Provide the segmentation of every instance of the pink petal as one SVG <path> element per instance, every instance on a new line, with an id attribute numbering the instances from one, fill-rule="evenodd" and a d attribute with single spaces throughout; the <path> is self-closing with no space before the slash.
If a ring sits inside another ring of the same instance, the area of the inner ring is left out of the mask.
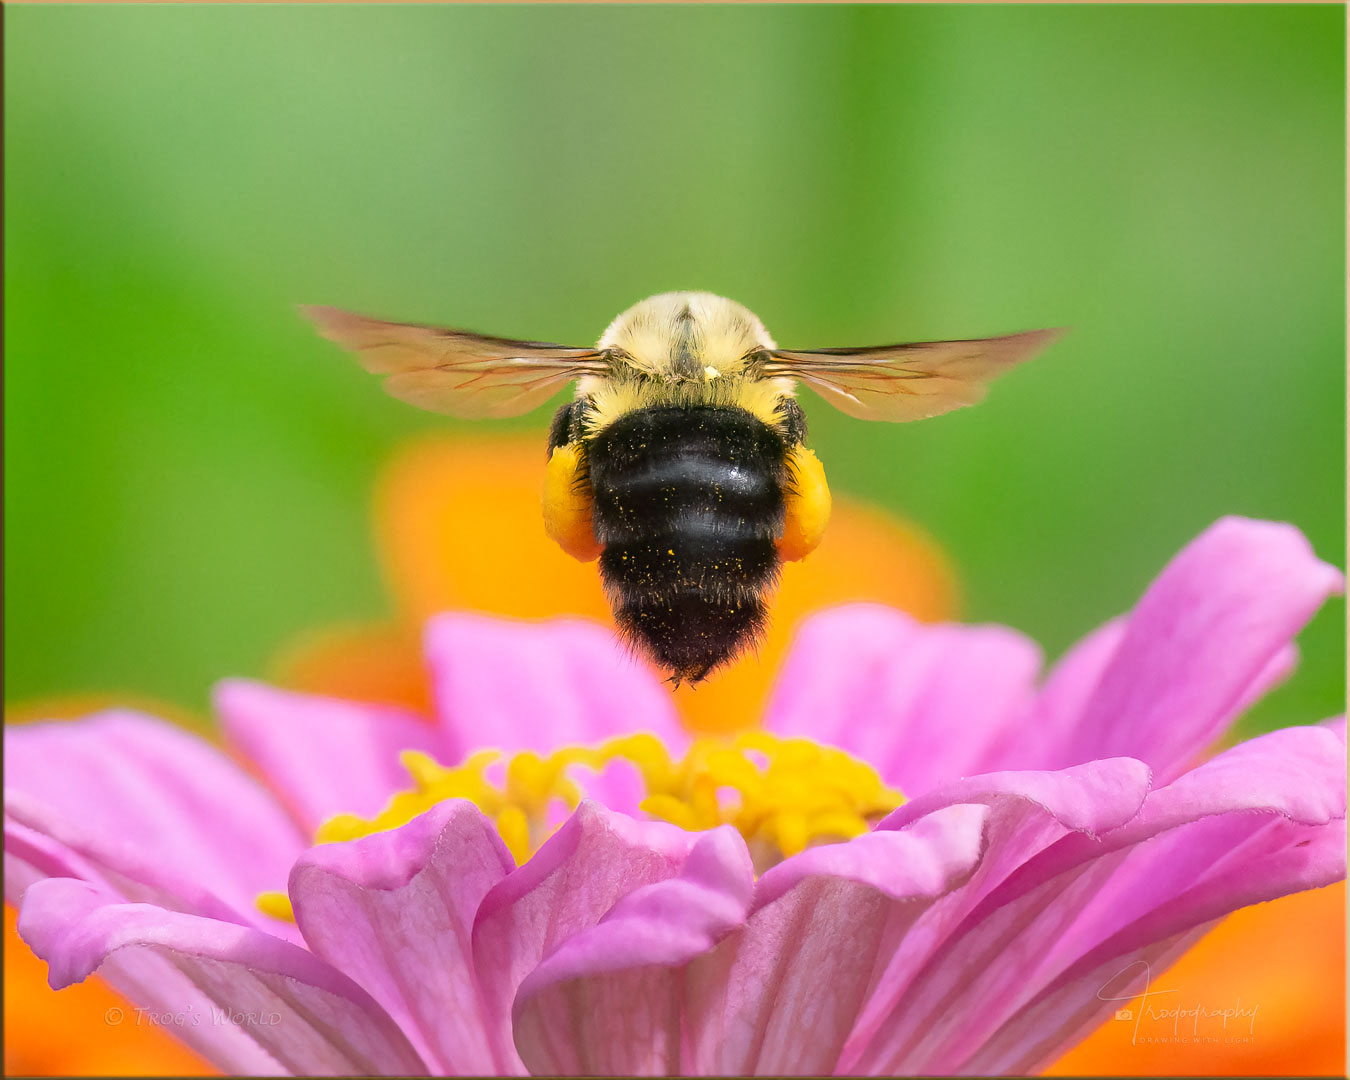
<path id="1" fill-rule="evenodd" d="M 609 808 L 635 818 L 646 818 L 640 807 L 648 794 L 646 781 L 636 765 L 625 758 L 614 758 L 607 762 L 598 772 L 582 764 L 574 764 L 567 769 L 567 776 L 576 783 L 585 796 L 591 798 Z M 566 807 L 562 805 L 561 810 L 565 813 Z"/>
<path id="2" fill-rule="evenodd" d="M 1039 647 L 1018 633 L 998 626 L 924 625 L 898 610 L 872 604 L 853 604 L 826 610 L 803 621 L 779 676 L 766 715 L 765 728 L 778 734 L 806 736 L 847 750 L 878 768 L 884 779 L 912 795 L 925 791 L 944 780 L 984 770 L 987 756 L 1002 743 L 1030 703 L 1040 659 Z"/>
<path id="3" fill-rule="evenodd" d="M 526 1066 L 533 1074 L 594 1075 L 666 1075 L 681 1072 L 681 1037 L 684 988 L 679 972 L 686 963 L 712 949 L 727 933 L 744 923 L 753 892 L 753 864 L 741 836 L 727 825 L 699 836 L 679 876 L 640 888 L 619 901 L 598 924 L 567 939 L 521 983 L 514 1009 L 515 1044 Z"/>
<path id="4" fill-rule="evenodd" d="M 509 1064 L 493 1056 L 472 965 L 470 939 L 475 913 L 486 892 L 515 866 L 492 825 L 471 802 L 449 799 L 400 828 L 345 843 L 321 845 L 302 855 L 290 878 L 290 893 L 299 925 L 311 950 L 367 990 L 398 1024 L 434 1072 L 458 1075 L 487 1075 L 502 1073 Z"/>
<path id="5" fill-rule="evenodd" d="M 1218 919 L 1242 907 L 1344 879 L 1346 868 L 1346 833 L 1343 819 L 1335 825 L 1302 827 L 1281 819 L 1269 823 L 1260 833 L 1259 844 L 1249 846 L 1241 863 L 1223 873 L 1212 875 L 1105 940 L 1064 972 L 1049 988 L 1002 1026 L 962 1067 L 963 1072 L 979 1075 L 1033 1073 L 1043 1069 L 1102 1023 L 1123 996 L 1132 997 L 1128 976 L 1143 972 L 1161 972 Z"/>
<path id="6" fill-rule="evenodd" d="M 882 822 L 878 831 L 914 829 L 946 807 L 968 804 L 988 806 L 987 849 L 975 874 L 960 888 L 938 901 L 905 941 L 884 958 L 884 967 L 843 1052 L 842 1067 L 849 1072 L 874 1038 L 897 1025 L 896 1012 L 916 977 L 963 925 L 983 900 L 1017 873 L 1027 859 L 1062 842 L 1065 837 L 1080 835 L 1090 844 L 1136 817 L 1149 789 L 1150 773 L 1141 762 L 1123 758 L 1097 762 L 1058 772 L 1012 772 L 991 774 L 950 783 L 907 803 Z"/>
<path id="7" fill-rule="evenodd" d="M 987 812 L 984 807 L 957 806 L 936 812 L 907 832 L 874 832 L 848 842 L 812 848 L 768 871 L 757 884 L 754 908 L 745 927 L 693 962 L 684 977 L 668 976 L 685 988 L 690 1057 L 684 1071 L 717 1074 L 817 1075 L 831 1073 L 870 990 L 889 955 L 933 902 L 971 875 L 983 852 Z"/>
<path id="8" fill-rule="evenodd" d="M 129 1002 L 136 1003 L 123 1022 L 149 1022 L 150 1015 L 162 1020 L 167 1013 L 175 1023 L 167 1029 L 177 1038 L 228 1075 L 287 1075 L 287 1069 L 248 1031 L 248 1017 L 223 1008 L 195 985 L 190 977 L 175 966 L 173 954 L 154 949 L 128 948 L 109 955 L 98 969 L 98 975 Z"/>
<path id="9" fill-rule="evenodd" d="M 491 1035 L 495 1052 L 515 1070 L 523 1069 L 511 1038 L 510 1016 L 517 989 L 528 974 L 563 942 L 595 925 L 619 900 L 641 887 L 679 875 L 696 836 L 666 823 L 638 821 L 587 799 L 531 859 L 490 890 L 480 906 L 473 932 L 474 963 L 488 1021 L 498 1023 Z"/>
<path id="10" fill-rule="evenodd" d="M 508 752 L 529 749 L 545 753 L 566 745 L 589 745 L 620 734 L 649 730 L 678 752 L 687 743 L 669 694 L 651 672 L 621 649 L 610 630 L 583 620 L 515 621 L 474 614 L 450 613 L 433 617 L 426 626 L 426 653 L 432 674 L 439 721 L 456 742 L 466 747 L 491 746 Z"/>
<path id="11" fill-rule="evenodd" d="M 305 843 L 292 821 L 258 784 L 207 742 L 170 724 L 133 713 L 113 711 L 76 722 L 58 722 L 7 727 L 4 736 L 6 813 L 11 819 L 43 833 L 124 880 L 144 885 L 175 907 L 254 922 L 259 917 L 253 902 L 259 892 L 279 887 Z"/>
<path id="12" fill-rule="evenodd" d="M 36 881 L 51 877 L 71 877 L 102 884 L 103 879 L 97 870 L 63 844 L 6 816 L 4 823 L 4 850 L 5 864 L 4 877 L 5 903 L 17 908 L 27 887 Z"/>
<path id="13" fill-rule="evenodd" d="M 411 711 L 285 691 L 247 680 L 226 680 L 215 687 L 214 704 L 230 743 L 259 766 L 275 794 L 295 816 L 307 834 L 312 834 L 321 823 L 341 812 L 370 817 L 379 812 L 393 793 L 409 786 L 408 776 L 399 763 L 399 752 L 406 749 L 426 751 L 444 762 L 456 760 L 461 748 L 447 745 L 443 733 Z"/>
<path id="14" fill-rule="evenodd" d="M 1092 762 L 1059 771 L 1007 771 L 954 780 L 904 803 L 877 827 L 884 830 L 906 829 L 937 809 L 960 803 L 985 803 L 1005 800 L 1030 806 L 1054 818 L 1060 825 L 1059 833 L 1080 832 L 1094 838 L 1131 820 L 1138 813 L 1151 784 L 1150 770 L 1142 763 L 1127 757 Z"/>
<path id="15" fill-rule="evenodd" d="M 1292 660 L 1286 651 L 1293 637 L 1328 596 L 1344 589 L 1343 574 L 1316 558 L 1304 536 L 1292 526 L 1231 517 L 1222 519 L 1185 548 L 1151 585 L 1127 620 L 1123 636 L 1055 755 L 1055 764 L 1066 764 L 1123 754 L 1149 762 L 1162 782 L 1174 778 L 1227 729 L 1240 711 L 1282 674 Z"/>
<path id="16" fill-rule="evenodd" d="M 1028 719 L 992 756 L 1000 769 L 1056 769 L 1073 765 L 1082 753 L 1082 737 L 1078 730 L 1081 712 L 1095 691 L 1107 664 L 1111 663 L 1127 628 L 1125 618 L 1109 621 L 1075 645 L 1052 670 Z M 1298 647 L 1289 643 L 1278 650 L 1245 688 L 1230 714 L 1236 718 L 1291 675 L 1298 663 Z"/>
<path id="17" fill-rule="evenodd" d="M 1299 660 L 1299 650 L 1295 644 L 1291 643 L 1280 648 L 1263 666 L 1245 688 L 1232 710 L 1232 717 L 1237 718 L 1289 678 L 1297 668 Z"/>
<path id="18" fill-rule="evenodd" d="M 1272 734 L 1229 751 L 1165 788 L 1151 793 L 1137 816 L 1096 839 L 1075 833 L 1027 855 L 1021 866 L 986 894 L 961 927 L 927 958 L 923 969 L 874 1021 L 867 1046 L 854 1048 L 850 1069 L 868 1073 L 964 1071 L 983 1043 L 1096 950 L 1114 938 L 1123 949 L 1151 949 L 1164 938 L 1185 934 L 1221 913 L 1224 903 L 1245 904 L 1242 882 L 1270 885 L 1272 897 L 1297 887 L 1290 876 L 1262 878 L 1272 858 L 1309 840 L 1318 881 L 1344 873 L 1344 860 L 1332 865 L 1313 837 L 1316 830 L 1344 830 L 1345 786 L 1343 748 L 1332 732 L 1302 727 Z M 1152 920 L 1181 919 L 1153 938 Z M 1036 1029 L 1037 1040 L 1056 1028 L 1053 1024 Z M 1201 898 L 1205 901 L 1189 908 L 1183 897 Z M 1060 1002 L 1070 1013 L 1082 1000 Z M 1109 1009 L 1098 1001 L 1098 1021 Z"/>
<path id="19" fill-rule="evenodd" d="M 1247 843 L 1262 844 L 1269 824 L 1287 821 L 1299 826 L 1335 826 L 1345 820 L 1346 802 L 1343 748 L 1332 732 L 1312 726 L 1273 732 L 1233 748 L 1149 796 L 1139 815 L 1092 846 L 1075 837 L 1026 866 L 1008 888 L 1008 895 L 1034 888 L 1050 879 L 1062 881 L 1067 870 L 1090 861 L 1106 863 L 1105 856 L 1117 851 L 1126 853 L 1107 879 L 1097 881 L 1078 913 L 1072 931 L 1061 934 L 1041 951 L 1046 965 L 1065 966 L 1102 939 L 1191 886 L 1226 863 L 1249 863 Z"/>
<path id="20" fill-rule="evenodd" d="M 1114 657 L 1126 630 L 1126 619 L 1117 618 L 1102 625 L 1072 646 L 1052 668 L 1041 689 L 1028 720 L 1011 731 L 991 756 L 990 768 L 1000 771 L 1015 769 L 1060 769 L 1082 763 L 1068 758 L 1079 737 L 1078 726 L 1083 709 L 1095 691 L 1104 671 Z"/>
<path id="21" fill-rule="evenodd" d="M 273 920 L 264 917 L 251 902 L 247 907 L 226 901 L 189 874 L 174 865 L 168 865 L 130 840 L 114 843 L 89 834 L 83 825 L 70 823 L 43 804 L 18 792 L 9 792 L 5 801 L 5 838 L 17 856 L 24 859 L 32 873 L 27 882 L 45 877 L 76 877 L 116 893 L 121 900 L 142 903 L 229 922 L 270 927 Z M 41 837 L 40 850 L 33 842 Z"/>
<path id="22" fill-rule="evenodd" d="M 206 1054 L 220 1048 L 222 1064 L 235 1065 L 244 1054 L 237 1047 L 242 1038 L 251 1041 L 283 1069 L 300 1074 L 424 1073 L 425 1067 L 397 1027 L 360 988 L 304 950 L 252 929 L 138 904 L 122 904 L 88 884 L 68 879 L 52 879 L 35 883 L 26 894 L 19 918 L 20 936 L 49 964 L 51 985 L 58 989 L 84 979 L 115 953 L 167 959 L 197 992 L 195 999 L 149 998 L 146 1005 L 159 1011 L 191 1010 L 198 1022 L 175 1029 Z M 247 1016 L 236 1024 L 212 1014 L 209 1009 Z M 166 984 L 169 992 L 183 990 L 182 982 Z M 254 1065 L 267 1061 L 254 1054 Z"/>

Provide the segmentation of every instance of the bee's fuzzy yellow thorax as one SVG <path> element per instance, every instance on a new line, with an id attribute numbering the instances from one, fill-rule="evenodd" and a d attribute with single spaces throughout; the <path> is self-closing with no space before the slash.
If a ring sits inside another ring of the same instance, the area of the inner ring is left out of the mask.
<path id="1" fill-rule="evenodd" d="M 748 358 L 757 352 L 777 347 L 758 317 L 740 304 L 707 292 L 670 292 L 645 299 L 617 317 L 601 337 L 597 348 L 610 351 L 620 360 L 614 377 L 584 377 L 577 386 L 578 397 L 588 398 L 592 406 L 587 418 L 587 435 L 596 434 L 627 413 L 650 406 L 703 404 L 742 408 L 769 425 L 782 425 L 782 399 L 793 395 L 793 380 L 747 377 Z"/>
<path id="2" fill-rule="evenodd" d="M 641 375 L 651 378 L 709 382 L 744 372 L 748 355 L 760 350 L 774 349 L 776 345 L 757 316 L 739 303 L 705 292 L 671 292 L 647 298 L 619 315 L 603 333 L 597 348 L 616 352 Z"/>
<path id="3" fill-rule="evenodd" d="M 705 382 L 683 381 L 667 382 L 644 378 L 604 381 L 597 380 L 593 386 L 583 387 L 591 404 L 585 422 L 587 436 L 594 436 L 628 413 L 644 408 L 666 405 L 690 406 L 697 405 L 714 405 L 744 409 L 766 424 L 780 428 L 784 425 L 783 400 L 794 395 L 790 380 L 777 379 L 763 380 L 731 376 L 712 379 Z"/>

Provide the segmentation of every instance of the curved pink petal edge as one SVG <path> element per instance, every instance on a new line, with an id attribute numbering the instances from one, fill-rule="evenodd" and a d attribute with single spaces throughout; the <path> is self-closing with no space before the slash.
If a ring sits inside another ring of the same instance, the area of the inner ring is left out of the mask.
<path id="1" fill-rule="evenodd" d="M 473 966 L 471 934 L 476 911 L 486 893 L 516 867 L 494 828 L 473 803 L 449 799 L 400 828 L 347 842 L 317 846 L 301 857 L 290 876 L 289 890 L 298 923 L 311 950 L 369 991 L 406 1034 L 433 1072 L 454 1075 L 486 1075 L 504 1072 L 510 1063 L 499 1059 L 486 1035 L 490 1028 Z"/>
<path id="2" fill-rule="evenodd" d="M 1158 963 L 1171 959 L 1179 941 L 1235 908 L 1344 877 L 1345 749 L 1333 732 L 1312 726 L 1278 731 L 1234 748 L 1169 785 L 1150 792 L 1136 816 L 1097 837 L 1077 831 L 1026 855 L 1015 870 L 995 885 L 902 984 L 889 989 L 885 1008 L 872 1011 L 870 1028 L 848 1048 L 840 1065 L 849 1072 L 1021 1072 L 1048 1064 L 1090 1026 L 1108 1016 L 1111 1003 L 1094 997 L 1090 1007 L 1064 987 L 1083 971 L 1148 956 Z M 1002 1057 L 987 1056 L 994 1045 L 1003 1046 Z"/>
<path id="3" fill-rule="evenodd" d="M 698 836 L 678 876 L 637 888 L 613 906 L 595 926 L 571 936 L 552 952 L 522 981 L 514 1005 L 514 1040 L 525 1066 L 534 1074 L 662 1075 L 680 1072 L 682 984 L 671 972 L 711 948 L 745 920 L 753 892 L 753 864 L 742 837 L 727 825 Z"/>
<path id="4" fill-rule="evenodd" d="M 1096 758 L 1125 755 L 1148 761 L 1162 783 L 1175 777 L 1191 765 L 1251 703 L 1292 668 L 1291 640 L 1329 596 L 1344 591 L 1344 574 L 1318 559 L 1303 534 L 1291 525 L 1228 516 L 1217 522 L 1184 548 L 1149 587 L 1121 627 L 1119 641 L 1097 674 L 1061 744 L 1051 750 L 1044 764 L 1056 767 Z M 1040 718 L 1033 712 L 1029 725 L 1035 730 Z"/>
<path id="5" fill-rule="evenodd" d="M 17 909 L 26 890 L 33 882 L 47 878 L 76 878 L 107 887 L 106 879 L 92 866 L 65 845 L 42 833 L 6 816 L 4 823 L 4 876 L 5 902 Z"/>
<path id="6" fill-rule="evenodd" d="M 28 889 L 19 919 L 19 933 L 37 955 L 49 963 L 51 986 L 58 989 L 87 977 L 113 955 L 128 952 L 167 959 L 209 1006 L 239 1021 L 206 1015 L 190 1028 L 207 1054 L 220 1042 L 250 1041 L 286 1071 L 314 1075 L 426 1073 L 425 1065 L 387 1014 L 358 986 L 307 951 L 253 929 L 139 904 L 124 904 L 86 883 L 65 878 L 36 882 Z M 167 1001 L 163 1004 L 177 1011 L 195 1003 Z M 227 1045 L 225 1056 L 235 1056 Z"/>
<path id="7" fill-rule="evenodd" d="M 47 877 L 73 877 L 105 887 L 127 901 L 149 903 L 172 910 L 248 925 L 264 925 L 271 922 L 251 905 L 242 908 L 224 900 L 192 873 L 151 855 L 131 842 L 115 843 L 88 834 L 79 823 L 70 823 L 48 807 L 19 792 L 6 792 L 4 835 L 7 855 L 15 865 L 26 863 L 25 870 L 6 876 L 6 900 L 17 905 L 29 883 Z"/>
<path id="8" fill-rule="evenodd" d="M 101 880 L 114 884 L 129 898 L 153 900 L 171 908 L 250 923 L 262 920 L 252 902 L 259 891 L 278 887 L 305 843 L 300 831 L 262 787 L 209 742 L 166 722 L 126 711 L 110 711 L 83 720 L 16 725 L 5 729 L 5 794 L 7 834 L 18 824 L 44 835 Z M 7 900 L 18 900 L 7 879 Z"/>
<path id="9" fill-rule="evenodd" d="M 573 936 L 594 926 L 620 899 L 645 886 L 679 875 L 698 836 L 666 823 L 639 821 L 586 799 L 529 861 L 516 869 L 486 893 L 475 919 L 472 935 L 474 961 L 494 1052 L 514 1069 L 524 1071 L 512 1038 L 511 1011 L 520 984 L 541 961 Z"/>
<path id="10" fill-rule="evenodd" d="M 740 836 L 726 827 L 701 835 L 678 876 L 631 893 L 591 930 L 573 937 L 544 960 L 521 985 L 515 1006 L 515 1040 L 525 1064 L 534 1072 L 617 1075 L 820 1071 L 835 1056 L 864 993 L 881 938 L 902 933 L 927 903 L 970 874 L 983 849 L 984 807 L 952 807 L 908 833 L 870 834 L 842 844 L 810 849 L 755 881 L 750 857 Z"/>
<path id="11" fill-rule="evenodd" d="M 878 831 L 915 829 L 932 815 L 953 806 L 980 805 L 989 808 L 986 829 L 987 851 L 977 871 L 963 887 L 938 901 L 924 917 L 916 934 L 887 957 L 843 1052 L 845 1062 L 854 1059 L 886 1025 L 910 986 L 952 935 L 972 917 L 972 912 L 1032 857 L 1078 834 L 1091 843 L 1137 817 L 1151 785 L 1151 773 L 1142 762 L 1121 757 L 1054 772 L 1002 772 L 964 779 L 943 786 L 899 808 L 878 826 Z"/>
<path id="12" fill-rule="evenodd" d="M 1160 905 L 1080 958 L 1037 997 L 1008 1020 L 963 1063 L 962 1071 L 979 1075 L 1007 1072 L 1028 1073 L 1043 1069 L 1103 1022 L 1116 1004 L 1103 991 L 1122 974 L 1145 965 L 1161 972 L 1218 919 L 1239 908 L 1295 892 L 1320 887 L 1345 878 L 1345 833 L 1343 818 L 1338 827 L 1317 826 L 1294 830 L 1285 823 L 1272 823 L 1260 846 L 1248 847 L 1244 864 L 1179 894 L 1165 906 Z M 1114 994 L 1127 990 L 1116 982 Z"/>
<path id="13" fill-rule="evenodd" d="M 989 807 L 964 804 L 943 808 L 907 832 L 875 832 L 842 844 L 810 849 L 767 872 L 757 884 L 753 909 L 744 929 L 691 965 L 688 980 L 693 1065 L 699 1073 L 809 1075 L 833 1072 L 842 1049 L 888 960 L 940 901 L 975 876 L 989 849 Z"/>

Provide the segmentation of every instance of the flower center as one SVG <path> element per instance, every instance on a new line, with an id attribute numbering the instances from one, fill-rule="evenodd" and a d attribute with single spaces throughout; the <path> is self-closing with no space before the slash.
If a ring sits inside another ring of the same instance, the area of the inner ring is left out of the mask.
<path id="1" fill-rule="evenodd" d="M 887 787 L 872 767 L 844 751 L 801 738 L 782 738 L 755 730 L 728 739 L 701 737 L 676 761 L 657 737 L 644 733 L 616 738 L 594 747 L 567 747 L 545 756 L 528 750 L 506 757 L 496 750 L 477 751 L 457 766 L 445 767 L 421 751 L 404 751 L 399 756 L 413 786 L 393 795 L 383 810 L 372 819 L 344 813 L 327 820 L 316 833 L 315 843 L 344 841 L 399 827 L 447 798 L 467 798 L 489 816 L 518 864 L 527 860 L 583 797 L 575 769 L 601 774 L 619 762 L 635 772 L 644 792 L 638 806 L 649 816 L 695 832 L 730 823 L 745 837 L 758 873 L 813 844 L 843 841 L 864 832 L 905 800 L 900 791 Z M 290 917 L 285 893 L 263 893 L 258 899 L 259 909 L 281 918 Z"/>

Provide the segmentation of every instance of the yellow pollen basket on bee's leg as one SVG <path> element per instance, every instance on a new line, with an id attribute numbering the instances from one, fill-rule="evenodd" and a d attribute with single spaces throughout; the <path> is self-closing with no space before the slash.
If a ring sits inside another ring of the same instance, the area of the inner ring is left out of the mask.
<path id="1" fill-rule="evenodd" d="M 823 467 L 814 452 L 800 445 L 791 450 L 788 459 L 789 480 L 784 493 L 786 511 L 784 533 L 776 544 L 779 557 L 786 561 L 800 560 L 813 551 L 822 540 L 831 515 L 832 502 Z"/>
<path id="2" fill-rule="evenodd" d="M 618 737 L 593 747 L 566 747 L 547 755 L 526 751 L 505 757 L 495 750 L 479 750 L 457 766 L 443 766 L 421 751 L 404 751 L 399 758 L 413 786 L 394 794 L 380 813 L 369 819 L 346 813 L 327 820 L 316 833 L 315 843 L 342 842 L 400 827 L 448 798 L 472 800 L 494 824 L 517 864 L 523 864 L 547 840 L 557 822 L 580 803 L 583 790 L 569 771 L 576 765 L 600 774 L 611 761 L 625 761 L 635 768 L 647 793 L 640 805 L 643 813 L 693 832 L 730 824 L 744 836 L 758 873 L 812 845 L 846 840 L 866 832 L 905 800 L 901 792 L 886 785 L 871 766 L 844 751 L 802 738 L 783 738 L 763 732 L 747 732 L 733 739 L 697 738 L 682 757 L 673 758 L 660 740 L 647 732 Z M 284 892 L 264 892 L 256 899 L 258 909 L 276 918 L 294 921 L 289 899 Z M 501 761 L 500 781 L 488 780 L 487 768 Z"/>
<path id="3" fill-rule="evenodd" d="M 545 531 L 566 553 L 582 562 L 591 562 L 599 557 L 603 549 L 594 534 L 591 488 L 585 475 L 581 444 L 573 443 L 554 448 L 547 466 L 542 500 Z"/>

